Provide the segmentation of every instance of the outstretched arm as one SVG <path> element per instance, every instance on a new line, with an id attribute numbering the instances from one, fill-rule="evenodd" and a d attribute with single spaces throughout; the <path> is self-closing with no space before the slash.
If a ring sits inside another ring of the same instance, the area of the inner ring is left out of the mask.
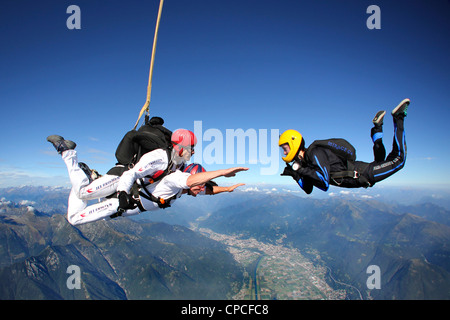
<path id="1" fill-rule="evenodd" d="M 248 170 L 248 168 L 242 167 L 233 167 L 235 168 L 224 169 L 206 172 L 202 172 L 194 174 L 189 176 L 187 180 L 187 185 L 189 188 L 200 185 L 204 184 L 209 181 L 218 177 L 224 176 L 225 177 L 233 177 L 239 172 Z"/>
<path id="2" fill-rule="evenodd" d="M 207 188 L 206 190 L 206 194 L 211 195 L 213 195 L 225 192 L 232 192 L 237 188 L 246 184 L 242 183 L 240 183 L 235 185 L 227 187 L 219 186 L 213 186 L 212 189 Z"/>

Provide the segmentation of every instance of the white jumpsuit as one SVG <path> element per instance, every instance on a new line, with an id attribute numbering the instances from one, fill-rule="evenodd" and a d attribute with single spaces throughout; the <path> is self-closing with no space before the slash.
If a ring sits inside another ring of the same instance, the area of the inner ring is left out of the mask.
<path id="1" fill-rule="evenodd" d="M 168 156 L 166 151 L 162 149 L 157 149 L 143 155 L 138 163 L 131 169 L 125 172 L 121 177 L 113 175 L 105 175 L 97 179 L 90 183 L 89 179 L 83 170 L 78 166 L 77 152 L 74 150 L 67 150 L 62 153 L 62 157 L 67 167 L 70 180 L 72 184 L 72 188 L 69 196 L 68 207 L 68 219 L 71 224 L 72 219 L 86 208 L 88 200 L 103 198 L 112 194 L 118 191 L 125 191 L 129 193 L 135 181 L 142 178 L 153 175 L 159 171 L 162 172 L 167 168 L 169 161 Z M 118 203 L 117 199 L 111 199 L 117 201 L 115 208 L 117 211 Z M 100 202 L 94 206 L 101 206 Z M 83 223 L 90 222 L 83 219 Z M 175 170 L 173 167 L 171 170 Z"/>
<path id="2" fill-rule="evenodd" d="M 167 199 L 176 195 L 176 198 L 171 200 L 171 204 L 178 198 L 181 196 L 183 189 L 188 189 L 187 180 L 191 173 L 185 173 L 178 170 L 166 176 L 158 182 L 151 185 L 147 186 L 147 190 L 156 197 Z M 112 198 L 87 207 L 68 216 L 68 221 L 73 225 L 77 225 L 104 219 L 109 220 L 111 215 L 117 212 L 119 201 L 117 198 Z M 146 211 L 158 210 L 159 208 L 158 204 L 141 196 L 140 198 L 141 204 Z M 138 214 L 142 212 L 138 208 L 125 211 L 121 216 L 130 216 Z"/>

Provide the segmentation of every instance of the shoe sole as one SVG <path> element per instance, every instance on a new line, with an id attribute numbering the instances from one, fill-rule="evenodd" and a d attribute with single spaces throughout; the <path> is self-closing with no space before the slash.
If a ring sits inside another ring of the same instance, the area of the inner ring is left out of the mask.
<path id="1" fill-rule="evenodd" d="M 407 98 L 407 99 L 402 100 L 398 106 L 393 109 L 391 113 L 393 116 L 397 114 L 406 103 L 406 108 L 408 107 L 410 103 L 410 99 Z"/>
<path id="2" fill-rule="evenodd" d="M 378 125 L 382 125 L 383 123 L 383 119 L 386 113 L 386 111 L 379 111 L 375 116 L 373 119 L 373 124 Z"/>
<path id="3" fill-rule="evenodd" d="M 51 135 L 47 137 L 47 141 L 53 143 L 60 141 L 64 141 L 64 138 L 62 136 L 56 135 Z"/>

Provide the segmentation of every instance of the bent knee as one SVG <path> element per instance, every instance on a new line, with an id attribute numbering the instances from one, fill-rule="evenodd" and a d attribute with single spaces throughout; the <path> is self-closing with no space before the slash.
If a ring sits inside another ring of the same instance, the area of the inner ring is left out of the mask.
<path id="1" fill-rule="evenodd" d="M 80 222 L 76 220 L 73 216 L 67 216 L 67 220 L 69 223 L 70 224 L 73 226 L 79 225 L 80 223 Z"/>
<path id="2" fill-rule="evenodd" d="M 397 171 L 402 169 L 405 165 L 406 161 L 406 157 L 407 156 L 401 155 L 396 158 L 397 160 L 398 165 L 396 167 Z"/>
<path id="3" fill-rule="evenodd" d="M 73 226 L 81 225 L 82 224 L 87 223 L 83 220 L 86 220 L 81 216 L 80 212 L 76 212 L 78 213 L 67 214 L 67 221 Z"/>

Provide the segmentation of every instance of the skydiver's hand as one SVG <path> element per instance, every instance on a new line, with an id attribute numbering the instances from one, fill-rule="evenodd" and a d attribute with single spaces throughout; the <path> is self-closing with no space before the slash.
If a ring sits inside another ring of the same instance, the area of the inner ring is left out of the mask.
<path id="1" fill-rule="evenodd" d="M 296 181 L 300 180 L 301 177 L 298 171 L 294 170 L 291 165 L 287 164 L 281 176 L 290 176 Z"/>
<path id="2" fill-rule="evenodd" d="M 240 183 L 229 187 L 228 186 L 228 190 L 226 191 L 231 192 L 232 192 L 237 188 L 246 184 L 242 183 Z"/>
<path id="3" fill-rule="evenodd" d="M 119 205 L 118 210 L 119 212 L 123 212 L 129 209 L 134 209 L 134 202 L 131 196 L 124 191 L 120 191 L 118 194 Z"/>
<path id="4" fill-rule="evenodd" d="M 225 174 L 224 172 L 223 176 L 228 177 L 232 177 L 236 175 L 236 173 L 243 171 L 247 171 L 248 169 L 249 168 L 241 167 L 233 167 L 235 168 L 225 169 Z"/>

